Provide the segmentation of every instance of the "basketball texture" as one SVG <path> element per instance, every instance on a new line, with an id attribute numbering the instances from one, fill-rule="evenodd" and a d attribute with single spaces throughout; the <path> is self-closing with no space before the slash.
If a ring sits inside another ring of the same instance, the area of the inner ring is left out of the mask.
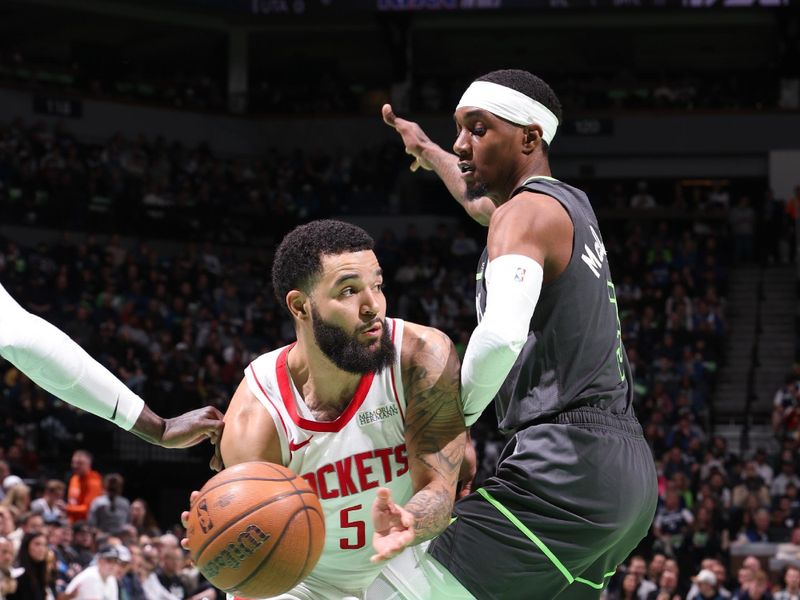
<path id="1" fill-rule="evenodd" d="M 220 590 L 243 598 L 265 598 L 286 592 L 306 577 L 316 564 L 323 548 L 325 535 L 324 516 L 318 498 L 305 481 L 285 467 L 267 462 L 246 462 L 223 470 L 206 483 L 190 508 L 187 529 L 188 545 L 192 558 L 203 575 Z"/>

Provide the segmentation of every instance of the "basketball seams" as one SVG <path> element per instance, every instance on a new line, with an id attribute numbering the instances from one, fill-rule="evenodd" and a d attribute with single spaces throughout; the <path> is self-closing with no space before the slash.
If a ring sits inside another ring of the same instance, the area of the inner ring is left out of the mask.
<path id="1" fill-rule="evenodd" d="M 194 561 L 199 564 L 202 555 L 209 545 L 215 541 L 219 536 L 225 533 L 228 528 L 237 522 L 257 511 L 271 504 L 292 496 L 297 496 L 306 493 L 314 493 L 309 491 L 297 490 L 295 487 L 294 491 L 287 492 L 273 496 L 267 500 L 254 506 L 249 507 L 246 511 L 241 513 L 224 523 L 213 536 L 209 537 L 197 552 Z"/>
<path id="2" fill-rule="evenodd" d="M 225 479 L 208 488 L 203 487 L 200 491 L 203 495 L 218 488 L 234 482 L 247 481 L 256 481 L 279 482 L 290 482 L 293 478 L 280 479 L 265 477 L 242 476 L 240 477 Z"/>

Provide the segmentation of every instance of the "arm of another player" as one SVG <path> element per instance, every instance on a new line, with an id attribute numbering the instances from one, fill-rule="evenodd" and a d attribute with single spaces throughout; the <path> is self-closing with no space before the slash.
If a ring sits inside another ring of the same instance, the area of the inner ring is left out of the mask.
<path id="1" fill-rule="evenodd" d="M 464 209 L 470 217 L 482 225 L 488 226 L 490 218 L 496 207 L 494 203 L 487 197 L 472 199 L 467 198 L 465 184 L 458 166 L 458 157 L 431 141 L 419 125 L 415 122 L 397 117 L 393 112 L 391 105 L 385 104 L 382 108 L 382 114 L 384 122 L 395 129 L 402 139 L 405 146 L 406 153 L 414 157 L 415 161 L 410 166 L 411 171 L 416 172 L 420 167 L 426 170 L 433 171 L 437 174 L 453 197 Z"/>
<path id="2" fill-rule="evenodd" d="M 461 373 L 461 392 L 466 425 L 472 425 L 496 395 L 510 371 L 529 336 L 530 322 L 540 295 L 546 272 L 559 274 L 564 265 L 564 240 L 568 240 L 567 263 L 571 254 L 573 232 L 571 219 L 558 201 L 546 195 L 523 192 L 504 204 L 492 215 L 487 244 L 489 263 L 485 276 L 487 292 L 485 311 L 468 344 Z"/>
<path id="3" fill-rule="evenodd" d="M 430 539 L 441 532 L 449 523 L 467 437 L 459 396 L 459 362 L 453 342 L 439 331 L 428 327 L 406 323 L 401 361 L 403 368 L 403 384 L 406 392 L 407 406 L 405 437 L 409 460 L 409 466 L 415 494 L 402 508 L 394 503 L 388 489 L 381 488 L 372 510 L 375 532 L 372 543 L 377 553 L 372 558 L 373 563 L 389 559 L 408 546 Z"/>
<path id="4" fill-rule="evenodd" d="M 63 401 L 114 423 L 153 444 L 175 448 L 189 447 L 209 437 L 215 443 L 222 427 L 222 414 L 214 407 L 205 407 L 171 419 L 164 419 L 156 414 L 120 380 L 94 359 L 57 327 L 25 310 L 0 286 L 0 354 L 38 385 Z"/>

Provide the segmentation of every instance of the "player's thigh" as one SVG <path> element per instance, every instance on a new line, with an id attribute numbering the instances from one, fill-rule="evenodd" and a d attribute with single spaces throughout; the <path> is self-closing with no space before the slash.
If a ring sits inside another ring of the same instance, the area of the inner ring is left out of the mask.
<path id="1" fill-rule="evenodd" d="M 483 489 L 456 503 L 457 520 L 432 542 L 429 551 L 477 598 L 528 599 L 533 589 L 537 598 L 555 598 L 569 588 L 577 577 L 584 577 L 603 587 L 607 576 L 648 531 L 654 510 L 657 494 L 655 473 L 650 452 L 641 435 L 631 435 L 620 429 L 565 426 L 534 427 L 515 438 L 513 454 L 503 459 L 495 477 L 489 479 Z M 609 572 L 594 573 L 592 568 L 600 561 L 608 564 Z"/>

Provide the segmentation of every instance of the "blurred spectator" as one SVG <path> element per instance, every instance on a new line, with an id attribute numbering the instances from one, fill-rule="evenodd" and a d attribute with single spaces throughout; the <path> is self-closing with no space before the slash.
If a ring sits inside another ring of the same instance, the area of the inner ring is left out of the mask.
<path id="1" fill-rule="evenodd" d="M 697 598 L 704 600 L 721 600 L 724 598 L 718 590 L 718 584 L 716 576 L 710 569 L 702 569 L 693 580 L 697 586 L 698 592 Z"/>
<path id="2" fill-rule="evenodd" d="M 17 578 L 17 591 L 8 595 L 8 600 L 48 600 L 47 559 L 48 549 L 46 536 L 41 532 L 26 533 L 23 537 L 17 558 L 17 564 L 26 570 Z M 51 588 L 49 595 L 53 593 Z"/>
<path id="3" fill-rule="evenodd" d="M 142 571 L 141 576 L 142 586 L 148 600 L 181 600 L 162 585 L 156 572 L 161 561 L 158 549 L 152 545 L 146 545 L 142 547 Z"/>
<path id="4" fill-rule="evenodd" d="M 800 600 L 800 568 L 793 565 L 789 565 L 784 568 L 782 580 L 783 582 L 783 587 L 774 596 L 774 600 Z"/>
<path id="5" fill-rule="evenodd" d="M 655 199 L 652 194 L 649 193 L 647 181 L 642 180 L 637 183 L 637 192 L 631 196 L 630 203 L 630 207 L 634 209 L 651 209 L 657 206 Z"/>
<path id="6" fill-rule="evenodd" d="M 78 521 L 72 527 L 72 540 L 69 550 L 75 561 L 82 569 L 90 564 L 94 557 L 95 553 L 95 536 L 93 528 L 84 521 Z"/>
<path id="7" fill-rule="evenodd" d="M 679 494 L 675 491 L 667 491 L 664 497 L 663 505 L 657 510 L 653 526 L 657 549 L 669 556 L 675 556 L 676 551 L 683 545 L 685 538 L 695 518 L 687 508 L 682 508 Z"/>
<path id="8" fill-rule="evenodd" d="M 641 598 L 639 591 L 641 587 L 640 579 L 637 575 L 631 572 L 628 572 L 624 575 L 620 589 L 614 592 L 611 592 L 606 595 L 606 600 L 640 600 Z"/>
<path id="9" fill-rule="evenodd" d="M 771 488 L 771 493 L 774 499 L 784 495 L 787 488 L 790 484 L 796 487 L 800 486 L 800 477 L 797 476 L 795 467 L 793 461 L 784 459 L 781 463 L 780 471 L 773 481 Z"/>
<path id="10" fill-rule="evenodd" d="M 151 536 L 160 535 L 160 531 L 158 525 L 145 500 L 141 498 L 136 498 L 131 504 L 129 515 L 129 521 L 136 529 L 139 535 L 146 535 Z"/>
<path id="11" fill-rule="evenodd" d="M 110 473 L 104 479 L 104 493 L 93 500 L 90 506 L 87 523 L 103 532 L 117 534 L 130 519 L 130 501 L 122 495 L 124 484 L 124 479 L 119 473 Z"/>
<path id="12" fill-rule="evenodd" d="M 0 502 L 4 505 L 8 507 L 16 518 L 30 510 L 30 487 L 23 483 L 19 482 L 6 489 L 6 493 L 4 497 Z"/>
<path id="13" fill-rule="evenodd" d="M 768 575 L 762 570 L 758 570 L 754 574 L 752 579 L 749 584 L 738 593 L 733 595 L 733 600 L 774 600 L 770 590 L 770 584 Z"/>
<path id="14" fill-rule="evenodd" d="M 4 537 L 0 537 L 0 600 L 4 599 L 17 590 L 16 572 L 13 572 L 14 569 L 13 564 L 15 557 L 14 547 L 11 541 Z"/>
<path id="15" fill-rule="evenodd" d="M 665 570 L 660 577 L 657 590 L 652 591 L 648 596 L 646 600 L 656 600 L 665 594 L 672 598 L 679 593 L 679 583 L 678 574 L 671 570 Z"/>
<path id="16" fill-rule="evenodd" d="M 732 507 L 740 509 L 745 507 L 749 498 L 754 498 L 757 506 L 770 506 L 770 494 L 768 489 L 758 471 L 758 464 L 754 461 L 746 461 L 741 483 L 735 486 L 732 491 Z"/>
<path id="17" fill-rule="evenodd" d="M 149 600 L 145 593 L 142 583 L 144 578 L 143 567 L 142 550 L 136 543 L 127 547 L 130 555 L 130 561 L 124 565 L 124 573 L 120 580 L 120 598 L 126 600 Z"/>
<path id="18" fill-rule="evenodd" d="M 45 521 L 56 520 L 60 520 L 66 518 L 66 504 L 64 498 L 66 487 L 64 482 L 56 479 L 52 479 L 47 481 L 44 489 L 43 496 L 34 500 L 31 504 L 31 511 L 41 514 Z"/>
<path id="19" fill-rule="evenodd" d="M 91 502 L 103 493 L 102 477 L 98 472 L 92 469 L 92 457 L 90 453 L 84 450 L 78 450 L 73 453 L 71 464 L 73 473 L 69 481 L 66 512 L 71 523 L 86 520 Z"/>
<path id="20" fill-rule="evenodd" d="M 117 600 L 119 596 L 117 576 L 122 556 L 118 547 L 112 546 L 105 546 L 100 548 L 96 556 L 96 563 L 85 568 L 70 581 L 64 593 L 65 600 L 96 600 L 100 598 L 107 600 Z"/>

